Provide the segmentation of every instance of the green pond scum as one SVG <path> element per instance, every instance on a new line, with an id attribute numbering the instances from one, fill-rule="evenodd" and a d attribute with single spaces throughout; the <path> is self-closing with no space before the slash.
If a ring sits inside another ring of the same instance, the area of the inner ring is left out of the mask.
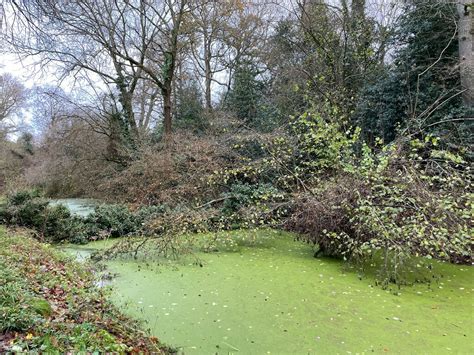
<path id="1" fill-rule="evenodd" d="M 145 320 L 152 333 L 186 354 L 358 354 L 381 353 L 406 354 L 473 354 L 473 268 L 429 261 L 433 264 L 432 282 L 384 289 L 376 285 L 374 276 L 369 274 L 361 277 L 356 269 L 346 267 L 338 260 L 327 258 L 314 258 L 312 246 L 294 241 L 294 237 L 287 233 L 265 230 L 250 232 L 238 231 L 223 235 L 214 242 L 212 236 L 203 236 L 202 247 L 213 252 L 197 252 L 194 256 L 175 261 L 160 261 L 123 259 L 107 261 L 109 272 L 115 276 L 111 281 L 113 301 L 131 316 Z M 112 242 L 106 241 L 70 249 L 83 256 L 95 249 L 103 249 Z"/>

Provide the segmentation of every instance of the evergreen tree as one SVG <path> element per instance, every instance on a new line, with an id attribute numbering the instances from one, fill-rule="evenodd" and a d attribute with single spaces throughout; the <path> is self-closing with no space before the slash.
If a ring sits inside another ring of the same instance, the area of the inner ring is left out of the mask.
<path id="1" fill-rule="evenodd" d="M 238 118 L 248 124 L 254 124 L 259 115 L 259 105 L 263 95 L 264 85 L 257 78 L 258 73 L 254 65 L 250 63 L 243 63 L 238 66 L 234 75 L 233 84 L 228 96 L 228 107 L 234 112 Z"/>
<path id="2" fill-rule="evenodd" d="M 201 101 L 202 94 L 197 83 L 195 81 L 191 81 L 178 90 L 178 97 L 176 121 L 176 126 L 180 128 L 191 129 L 197 131 L 202 131 L 206 126 L 207 122 L 203 110 L 202 99 Z"/>
<path id="3" fill-rule="evenodd" d="M 354 118 L 362 128 L 363 133 L 369 141 L 378 136 L 389 142 L 396 137 L 396 128 L 398 124 L 413 133 L 427 130 L 440 132 L 447 125 L 437 125 L 438 121 L 448 121 L 462 111 L 461 88 L 458 67 L 458 45 L 456 31 L 457 16 L 455 7 L 450 3 L 430 1 L 415 1 L 409 3 L 399 21 L 394 39 L 396 49 L 392 63 L 366 86 L 362 94 Z"/>

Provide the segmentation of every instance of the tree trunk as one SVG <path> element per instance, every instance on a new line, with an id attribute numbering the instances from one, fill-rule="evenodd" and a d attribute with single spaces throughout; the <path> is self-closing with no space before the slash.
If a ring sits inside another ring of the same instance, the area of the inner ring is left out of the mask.
<path id="1" fill-rule="evenodd" d="M 121 92 L 121 103 L 123 107 L 123 112 L 126 118 L 130 131 L 131 135 L 130 140 L 131 138 L 131 145 L 134 146 L 138 140 L 139 136 L 138 128 L 135 120 L 135 116 L 133 108 L 133 95 L 125 90 L 125 91 Z"/>
<path id="2" fill-rule="evenodd" d="M 211 83 L 212 79 L 211 64 L 210 43 L 205 43 L 205 52 L 204 56 L 205 66 L 205 91 L 206 109 L 210 112 L 212 111 L 211 90 Z"/>
<path id="3" fill-rule="evenodd" d="M 211 79 L 210 75 L 206 74 L 205 85 L 205 90 L 206 108 L 209 112 L 212 111 L 211 91 Z M 206 70 L 207 72 L 207 67 Z"/>
<path id="4" fill-rule="evenodd" d="M 473 36 L 474 28 L 473 24 L 474 18 L 473 14 L 474 8 L 470 5 L 472 4 L 471 0 L 460 0 L 457 5 L 459 17 L 459 22 L 458 26 L 459 30 L 459 45 L 460 67 L 461 84 L 464 91 L 463 98 L 464 103 L 467 107 L 474 108 L 474 75 Z"/>
<path id="5" fill-rule="evenodd" d="M 171 137 L 172 129 L 172 92 L 171 85 L 167 85 L 162 91 L 163 101 L 163 110 L 164 118 L 163 116 L 164 135 L 165 139 L 167 139 Z"/>
<path id="6" fill-rule="evenodd" d="M 133 90 L 135 89 L 130 90 L 126 83 L 126 82 L 122 67 L 115 56 L 113 55 L 115 69 L 117 74 L 116 84 L 120 94 L 119 96 L 119 100 L 122 107 L 122 112 L 125 117 L 127 125 L 128 136 L 123 137 L 129 144 L 132 149 L 136 149 L 136 144 L 138 141 L 138 128 L 135 119 L 133 107 Z"/>

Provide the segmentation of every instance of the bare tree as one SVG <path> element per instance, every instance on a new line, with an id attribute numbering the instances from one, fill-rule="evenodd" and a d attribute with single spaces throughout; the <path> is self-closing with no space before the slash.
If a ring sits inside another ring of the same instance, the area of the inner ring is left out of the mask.
<path id="1" fill-rule="evenodd" d="M 133 1 L 123 0 L 87 0 L 75 2 L 65 1 L 20 0 L 12 1 L 14 17 L 9 24 L 8 41 L 22 55 L 40 56 L 43 64 L 54 62 L 62 69 L 63 77 L 70 75 L 77 77 L 85 71 L 101 79 L 107 85 L 113 86 L 118 93 L 121 113 L 126 121 L 132 139 L 135 143 L 139 136 L 139 131 L 133 105 L 135 92 L 141 80 L 150 81 L 159 88 L 163 102 L 163 122 L 165 135 L 171 134 L 172 123 L 171 110 L 172 85 L 180 43 L 181 27 L 188 9 L 188 0 L 159 0 L 151 1 L 137 0 Z"/>
<path id="2" fill-rule="evenodd" d="M 268 46 L 274 22 L 273 6 L 270 2 L 255 0 L 244 0 L 236 2 L 237 11 L 233 12 L 226 27 L 224 41 L 228 48 L 222 61 L 228 69 L 228 78 L 227 89 L 230 89 L 234 71 L 243 62 L 250 61 L 264 68 L 269 49 Z"/>
<path id="3" fill-rule="evenodd" d="M 215 75 L 228 69 L 223 64 L 223 59 L 228 49 L 224 42 L 226 26 L 232 14 L 236 9 L 234 2 L 221 2 L 213 0 L 198 0 L 195 8 L 192 14 L 193 26 L 193 33 L 190 48 L 193 56 L 195 68 L 199 76 L 204 78 L 204 91 L 206 110 L 212 111 L 212 95 L 211 88 L 213 81 L 218 82 Z"/>
<path id="4" fill-rule="evenodd" d="M 26 89 L 18 80 L 11 75 L 7 74 L 2 74 L 0 77 L 0 129 L 2 134 L 7 134 L 12 133 L 18 129 L 18 122 L 15 122 L 15 118 L 26 102 Z"/>

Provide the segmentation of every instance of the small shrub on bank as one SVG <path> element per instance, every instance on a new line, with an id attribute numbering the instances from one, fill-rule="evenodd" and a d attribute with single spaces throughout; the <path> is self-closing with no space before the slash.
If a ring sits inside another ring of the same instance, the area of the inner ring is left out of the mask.
<path id="1" fill-rule="evenodd" d="M 44 219 L 43 215 L 48 203 L 46 200 L 40 198 L 38 193 L 35 191 L 21 191 L 8 197 L 7 201 L 1 210 L 0 215 L 4 221 L 10 224 L 15 224 L 30 227 L 36 227 L 44 224 Z"/>
<path id="2" fill-rule="evenodd" d="M 124 205 L 102 205 L 95 208 L 94 212 L 86 218 L 86 223 L 93 225 L 99 230 L 107 231 L 111 236 L 116 237 L 122 236 L 130 233 L 137 232 L 140 228 L 139 222 L 135 215 Z"/>
<path id="3" fill-rule="evenodd" d="M 152 206 L 148 206 L 140 208 L 135 211 L 130 210 L 126 205 L 118 205 L 120 204 L 110 205 L 105 204 L 96 207 L 93 213 L 84 220 L 84 223 L 92 228 L 95 228 L 96 234 L 101 232 L 112 237 L 117 237 L 134 234 L 139 234 L 146 233 L 146 226 L 149 221 L 165 213 L 166 209 L 163 205 Z"/>
<path id="4" fill-rule="evenodd" d="M 159 216 L 165 213 L 167 210 L 166 206 L 162 205 L 155 205 L 151 206 L 144 206 L 135 211 L 135 217 L 137 221 L 141 225 L 145 224 L 146 223 L 150 220 Z"/>
<path id="5" fill-rule="evenodd" d="M 79 232 L 81 223 L 80 219 L 73 217 L 67 208 L 61 205 L 55 206 L 48 206 L 49 202 L 45 199 L 41 198 L 38 192 L 34 191 L 22 191 L 9 196 L 6 204 L 0 210 L 0 216 L 3 223 L 31 228 L 37 232 L 40 239 L 46 239 L 55 242 L 76 238 L 81 239 L 75 234 Z"/>

